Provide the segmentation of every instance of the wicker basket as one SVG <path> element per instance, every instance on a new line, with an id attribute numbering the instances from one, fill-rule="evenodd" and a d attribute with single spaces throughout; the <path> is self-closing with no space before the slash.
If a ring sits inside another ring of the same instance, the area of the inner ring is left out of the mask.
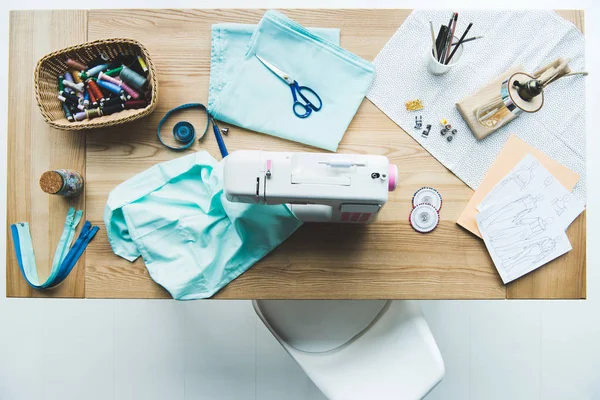
<path id="1" fill-rule="evenodd" d="M 152 60 L 146 48 L 139 42 L 132 39 L 114 38 L 94 41 L 70 47 L 50 53 L 38 61 L 34 73 L 34 84 L 37 103 L 44 119 L 53 127 L 64 130 L 79 130 L 112 126 L 132 121 L 150 115 L 156 106 L 158 98 L 158 85 L 156 73 Z M 148 106 L 142 109 L 133 109 L 125 110 L 109 115 L 81 121 L 69 122 L 65 117 L 61 103 L 58 97 L 57 76 L 69 70 L 65 62 L 68 57 L 86 63 L 95 59 L 101 54 L 108 55 L 111 59 L 121 53 L 131 55 L 140 56 L 144 59 L 149 70 L 147 96 Z"/>

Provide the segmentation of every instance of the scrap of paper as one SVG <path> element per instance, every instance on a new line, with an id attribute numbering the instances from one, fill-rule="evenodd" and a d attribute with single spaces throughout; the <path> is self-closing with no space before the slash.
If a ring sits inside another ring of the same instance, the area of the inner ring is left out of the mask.
<path id="1" fill-rule="evenodd" d="M 504 197 L 496 203 L 485 208 L 476 216 L 477 225 L 496 268 L 505 284 L 510 282 L 534 270 L 573 249 L 562 225 L 555 217 L 556 212 L 538 191 L 525 189 L 518 194 L 508 197 Z"/>
<path id="2" fill-rule="evenodd" d="M 528 143 L 514 135 L 511 135 L 504 145 L 498 156 L 488 171 L 476 192 L 475 192 L 457 221 L 457 224 L 468 230 L 477 236 L 481 237 L 476 222 L 475 218 L 478 212 L 476 208 L 487 195 L 522 159 L 528 153 L 534 156 L 568 191 L 572 191 L 579 178 L 577 174 L 551 158 L 541 151 L 528 144 Z"/>
<path id="3" fill-rule="evenodd" d="M 576 198 L 535 158 L 531 154 L 527 154 L 488 194 L 477 208 L 479 212 L 506 199 L 523 194 L 534 194 L 539 198 L 538 202 L 544 204 L 549 211 L 547 217 L 551 219 L 565 231 L 578 215 L 584 210 L 585 206 L 583 202 Z"/>

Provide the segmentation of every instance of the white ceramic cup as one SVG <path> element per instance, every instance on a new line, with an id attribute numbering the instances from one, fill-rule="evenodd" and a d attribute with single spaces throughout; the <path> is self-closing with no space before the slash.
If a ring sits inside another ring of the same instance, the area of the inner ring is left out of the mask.
<path id="1" fill-rule="evenodd" d="M 451 68 L 459 63 L 462 57 L 464 48 L 462 43 L 456 51 L 451 60 L 449 64 L 442 64 L 434 57 L 432 48 L 430 46 L 426 53 L 426 57 L 427 69 L 431 74 L 436 75 L 441 75 L 447 73 Z M 455 35 L 453 43 L 457 43 L 459 39 Z M 452 46 L 451 51 L 452 52 L 456 46 Z"/>

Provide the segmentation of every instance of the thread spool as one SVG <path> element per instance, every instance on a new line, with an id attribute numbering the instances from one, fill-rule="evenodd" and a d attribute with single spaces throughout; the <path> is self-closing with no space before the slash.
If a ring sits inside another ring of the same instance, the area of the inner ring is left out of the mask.
<path id="1" fill-rule="evenodd" d="M 65 72 L 64 76 L 64 80 L 71 81 L 69 82 L 74 82 L 74 80 L 70 72 Z M 75 91 L 70 88 L 66 88 L 65 91 L 69 93 L 74 93 Z M 63 85 L 64 87 L 64 83 L 63 81 Z"/>
<path id="2" fill-rule="evenodd" d="M 108 91 L 111 93 L 119 95 L 123 92 L 123 89 L 117 85 L 114 84 L 100 79 L 96 81 L 96 83 L 99 87 Z"/>
<path id="3" fill-rule="evenodd" d="M 149 104 L 144 100 L 130 100 L 132 101 L 128 101 L 124 104 L 124 108 L 127 109 L 137 109 L 144 108 Z"/>
<path id="4" fill-rule="evenodd" d="M 85 71 L 85 74 L 86 78 L 93 77 L 97 75 L 102 71 L 107 69 L 109 65 L 110 64 L 100 64 Z"/>
<path id="5" fill-rule="evenodd" d="M 66 79 L 63 81 L 64 86 L 72 89 L 79 92 L 83 92 L 84 90 L 84 86 L 83 82 L 78 84 L 75 83 Z"/>
<path id="6" fill-rule="evenodd" d="M 76 91 L 75 93 L 78 98 L 80 102 L 80 105 L 83 106 L 84 104 L 84 97 L 83 92 Z"/>
<path id="7" fill-rule="evenodd" d="M 102 115 L 110 115 L 123 110 L 124 109 L 124 105 L 120 103 L 121 104 L 115 104 L 103 107 L 101 110 Z"/>
<path id="8" fill-rule="evenodd" d="M 80 72 L 75 70 L 70 70 L 70 72 L 73 77 L 74 82 L 78 84 L 83 82 L 80 76 Z"/>
<path id="9" fill-rule="evenodd" d="M 65 78 L 65 76 L 61 74 L 57 76 L 58 86 L 58 88 L 59 92 L 64 91 L 65 88 L 64 87 L 63 81 Z"/>
<path id="10" fill-rule="evenodd" d="M 141 69 L 142 67 L 143 72 L 147 73 L 148 71 L 148 69 L 145 63 L 145 62 L 141 56 L 137 56 L 138 64 L 139 62 Z"/>
<path id="11" fill-rule="evenodd" d="M 55 170 L 47 171 L 41 175 L 39 182 L 41 189 L 46 193 L 55 195 L 59 195 L 67 197 L 74 197 L 78 195 L 82 192 L 84 183 L 82 176 L 77 171 L 66 169 L 59 169 Z"/>
<path id="12" fill-rule="evenodd" d="M 97 79 L 102 80 L 108 82 L 120 87 L 128 94 L 134 99 L 138 99 L 139 95 L 136 91 L 131 88 L 124 82 L 113 77 L 107 75 L 102 72 L 101 71 Z"/>
<path id="13" fill-rule="evenodd" d="M 100 108 L 93 108 L 95 109 L 90 109 L 84 110 L 78 113 L 73 118 L 77 121 L 82 121 L 86 119 L 91 119 L 102 116 L 102 112 Z"/>
<path id="14" fill-rule="evenodd" d="M 88 95 L 90 100 L 90 102 L 92 105 L 97 106 L 98 104 L 97 100 L 92 90 L 88 84 L 87 91 Z"/>
<path id="15" fill-rule="evenodd" d="M 74 82 L 74 80 L 72 74 L 69 72 L 65 72 L 64 77 L 65 80 L 72 82 Z"/>
<path id="16" fill-rule="evenodd" d="M 103 114 L 101 109 L 100 108 L 97 108 L 93 109 L 85 110 L 86 115 L 88 119 L 90 119 L 102 116 Z"/>
<path id="17" fill-rule="evenodd" d="M 142 91 L 147 83 L 147 79 L 137 73 L 127 66 L 123 66 L 120 76 L 122 80 L 133 88 L 137 90 Z"/>
<path id="18" fill-rule="evenodd" d="M 73 122 L 74 121 L 74 117 L 66 103 L 62 103 L 63 111 L 65 115 L 65 116 L 69 122 Z"/>
<path id="19" fill-rule="evenodd" d="M 75 95 L 71 93 L 67 93 L 66 91 L 61 91 L 58 96 L 59 100 L 60 100 L 64 102 L 68 102 L 74 105 L 79 105 L 80 103 L 79 98 Z"/>
<path id="20" fill-rule="evenodd" d="M 112 69 L 109 70 L 104 73 L 105 74 L 111 76 L 119 75 L 121 71 L 123 68 L 123 66 L 122 66 Z"/>
<path id="21" fill-rule="evenodd" d="M 75 69 L 79 71 L 83 71 L 88 69 L 88 67 L 84 64 L 78 61 L 77 61 L 70 58 L 66 60 L 66 65 L 71 68 Z"/>
<path id="22" fill-rule="evenodd" d="M 95 99 L 97 103 L 101 102 L 104 98 L 104 96 L 100 89 L 97 85 L 96 81 L 90 79 L 90 80 L 87 81 L 88 87 L 92 92 Z"/>
<path id="23" fill-rule="evenodd" d="M 83 104 L 85 108 L 89 108 L 90 104 L 90 99 L 89 94 L 87 90 L 85 90 L 83 94 L 84 95 Z"/>
<path id="24" fill-rule="evenodd" d="M 111 98 L 105 101 L 102 105 L 102 107 L 107 107 L 118 104 L 122 104 L 125 102 L 123 98 L 121 97 L 111 97 Z"/>

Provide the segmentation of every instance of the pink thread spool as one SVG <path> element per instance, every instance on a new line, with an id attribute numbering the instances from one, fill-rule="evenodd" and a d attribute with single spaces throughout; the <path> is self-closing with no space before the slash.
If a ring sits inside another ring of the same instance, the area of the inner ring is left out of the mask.
<path id="1" fill-rule="evenodd" d="M 138 99 L 139 97 L 139 93 L 138 93 L 127 85 L 126 83 L 120 80 L 105 74 L 102 72 L 99 73 L 98 79 L 107 81 L 108 82 L 112 83 L 120 87 L 128 94 L 134 99 Z"/>

